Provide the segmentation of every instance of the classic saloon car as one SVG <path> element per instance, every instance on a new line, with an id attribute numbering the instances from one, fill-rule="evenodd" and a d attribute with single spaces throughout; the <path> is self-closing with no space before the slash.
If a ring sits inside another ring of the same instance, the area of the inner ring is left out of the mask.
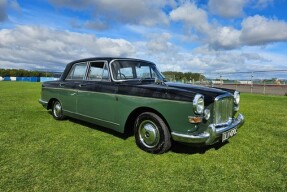
<path id="1" fill-rule="evenodd" d="M 232 90 L 224 90 L 185 84 L 166 82 L 163 75 L 158 71 L 155 64 L 147 61 L 135 59 L 123 58 L 90 58 L 72 62 L 67 65 L 59 81 L 43 82 L 40 103 L 47 109 L 51 109 L 53 117 L 57 120 L 61 120 L 66 117 L 70 117 L 89 122 L 124 133 L 128 131 L 134 131 L 136 144 L 142 149 L 151 153 L 162 153 L 169 150 L 173 141 L 207 145 L 211 145 L 217 142 L 223 142 L 237 133 L 237 129 L 243 125 L 244 121 L 244 116 L 238 113 L 239 107 L 240 96 L 239 92 Z"/>

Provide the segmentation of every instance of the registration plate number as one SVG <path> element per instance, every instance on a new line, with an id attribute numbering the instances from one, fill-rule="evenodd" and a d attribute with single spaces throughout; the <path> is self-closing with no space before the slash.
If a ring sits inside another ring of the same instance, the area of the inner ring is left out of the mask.
<path id="1" fill-rule="evenodd" d="M 227 140 L 231 137 L 232 137 L 237 134 L 237 128 L 233 128 L 235 129 L 232 129 L 223 133 L 222 136 L 222 142 L 226 141 Z"/>

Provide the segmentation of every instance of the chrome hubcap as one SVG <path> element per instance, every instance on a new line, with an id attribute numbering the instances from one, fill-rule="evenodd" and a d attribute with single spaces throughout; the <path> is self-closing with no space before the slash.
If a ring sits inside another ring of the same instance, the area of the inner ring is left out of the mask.
<path id="1" fill-rule="evenodd" d="M 57 101 L 54 105 L 54 114 L 56 117 L 60 117 L 62 112 L 62 108 L 60 103 L 58 102 Z"/>
<path id="2" fill-rule="evenodd" d="M 159 142 L 160 138 L 158 127 L 151 121 L 147 120 L 146 120 L 142 122 L 139 127 L 139 136 L 141 141 L 146 147 L 151 148 L 155 147 Z"/>

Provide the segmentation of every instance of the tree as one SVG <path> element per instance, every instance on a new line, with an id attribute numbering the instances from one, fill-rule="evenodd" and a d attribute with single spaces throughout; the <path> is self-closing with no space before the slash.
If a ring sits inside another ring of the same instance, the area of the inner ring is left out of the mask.
<path id="1" fill-rule="evenodd" d="M 168 80 L 173 81 L 185 81 L 183 82 L 189 81 L 193 81 L 191 80 L 198 81 L 207 79 L 205 77 L 205 76 L 199 73 L 195 73 L 189 72 L 185 73 L 173 71 L 167 71 L 162 73 L 164 74 L 164 75 Z"/>
<path id="2" fill-rule="evenodd" d="M 51 77 L 54 75 L 51 73 L 36 71 L 31 71 L 20 69 L 0 69 L 0 76 L 5 77 L 40 77 L 42 76 L 47 77 Z"/>

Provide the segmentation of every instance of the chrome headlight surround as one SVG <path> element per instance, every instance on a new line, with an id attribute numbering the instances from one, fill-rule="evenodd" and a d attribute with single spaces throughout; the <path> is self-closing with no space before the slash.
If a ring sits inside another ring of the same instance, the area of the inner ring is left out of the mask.
<path id="1" fill-rule="evenodd" d="M 195 113 L 199 115 L 203 114 L 204 110 L 204 99 L 203 95 L 200 94 L 196 94 L 193 101 L 193 107 L 194 113 Z"/>
<path id="2" fill-rule="evenodd" d="M 240 101 L 240 93 L 237 91 L 235 91 L 234 94 L 234 103 L 235 105 L 239 105 Z"/>

